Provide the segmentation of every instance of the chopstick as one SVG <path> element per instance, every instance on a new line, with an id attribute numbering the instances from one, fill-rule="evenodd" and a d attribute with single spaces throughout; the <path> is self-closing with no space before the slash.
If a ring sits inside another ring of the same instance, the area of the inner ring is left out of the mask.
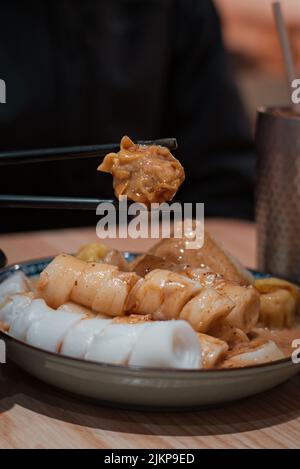
<path id="1" fill-rule="evenodd" d="M 107 153 L 119 151 L 120 145 L 115 143 L 111 144 L 90 145 L 82 146 L 60 147 L 55 148 L 37 149 L 18 151 L 14 151 L 0 152 L 0 165 L 19 164 L 41 162 L 48 162 L 60 160 L 67 160 L 76 159 L 84 157 L 104 157 Z M 158 145 L 167 147 L 171 150 L 176 150 L 178 146 L 176 138 L 165 138 L 163 139 L 142 141 L 138 141 L 135 143 L 142 145 Z"/>
<path id="2" fill-rule="evenodd" d="M 117 204 L 116 200 L 103 199 L 89 198 L 67 197 L 38 196 L 18 195 L 0 195 L 0 208 L 22 208 L 47 209 L 88 210 L 95 211 L 97 207 L 100 203 L 106 203 Z"/>
<path id="3" fill-rule="evenodd" d="M 95 198 L 73 197 L 43 196 L 21 195 L 6 195 L 0 195 L 0 208 L 14 208 L 37 209 L 83 210 L 96 211 L 99 204 L 112 204 L 117 211 L 124 210 L 124 207 L 121 208 L 120 203 L 117 199 L 101 199 Z M 157 209 L 161 212 L 169 212 L 168 206 L 164 206 Z M 133 202 L 129 200 L 127 202 L 128 206 Z M 103 209 L 107 211 L 108 207 Z M 176 201 L 177 204 L 182 202 Z M 145 207 L 142 203 L 141 207 Z"/>

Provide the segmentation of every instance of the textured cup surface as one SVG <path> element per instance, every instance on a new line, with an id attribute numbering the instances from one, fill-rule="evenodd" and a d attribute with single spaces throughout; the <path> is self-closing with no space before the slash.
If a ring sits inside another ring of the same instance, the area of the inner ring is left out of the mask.
<path id="1" fill-rule="evenodd" d="M 256 209 L 258 252 L 258 268 L 264 271 L 300 281 L 300 117 L 294 116 L 290 113 L 283 113 L 284 109 L 274 108 L 260 108 L 257 113 L 256 132 L 255 137 L 257 152 Z"/>

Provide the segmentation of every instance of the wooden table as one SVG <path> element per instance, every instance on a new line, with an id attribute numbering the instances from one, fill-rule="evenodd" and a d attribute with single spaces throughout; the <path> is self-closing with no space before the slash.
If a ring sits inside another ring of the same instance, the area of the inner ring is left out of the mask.
<path id="1" fill-rule="evenodd" d="M 219 408 L 190 413 L 156 413 L 129 411 L 97 406 L 68 397 L 29 376 L 11 364 L 0 365 L 0 448 L 180 448 L 295 448 L 300 446 L 300 379 L 299 375 L 277 388 L 261 395 Z M 0 236 L 0 246 L 7 254 L 10 263 L 30 258 L 54 254 L 60 251 L 73 251 L 86 241 L 96 239 L 94 229 L 81 229 L 79 230 L 7 235 Z M 206 223 L 211 231 L 236 255 L 245 263 L 251 267 L 255 267 L 255 237 L 254 226 L 248 223 L 211 220 Z M 142 251 L 149 243 L 141 240 L 127 244 L 117 241 L 109 243 L 117 247 Z"/>

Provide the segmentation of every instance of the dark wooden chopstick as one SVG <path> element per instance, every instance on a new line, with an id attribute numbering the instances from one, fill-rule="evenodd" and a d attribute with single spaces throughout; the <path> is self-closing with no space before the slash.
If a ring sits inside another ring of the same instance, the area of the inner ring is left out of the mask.
<path id="1" fill-rule="evenodd" d="M 126 206 L 121 207 L 117 199 L 102 199 L 94 198 L 72 197 L 43 196 L 21 195 L 11 195 L 5 194 L 0 196 L 0 208 L 16 208 L 39 209 L 49 209 L 72 210 L 86 210 L 95 211 L 99 204 L 113 204 L 117 211 L 124 210 Z M 159 211 L 164 211 L 169 212 L 168 206 L 159 207 Z M 128 206 L 133 202 L 128 199 L 127 204 Z M 176 201 L 178 205 L 181 201 Z M 145 205 L 143 208 L 147 209 Z"/>
<path id="2" fill-rule="evenodd" d="M 48 162 L 60 160 L 66 160 L 91 157 L 104 157 L 107 153 L 119 151 L 120 145 L 115 143 L 113 144 L 89 145 L 85 146 L 61 147 L 56 148 L 36 149 L 21 151 L 14 151 L 0 152 L 0 165 L 19 164 L 41 162 Z M 176 150 L 178 145 L 175 137 L 155 140 L 141 141 L 135 142 L 142 145 L 158 145 L 167 147 L 171 150 Z"/>
<path id="3" fill-rule="evenodd" d="M 100 203 L 106 203 L 117 204 L 116 200 L 103 199 L 89 198 L 67 197 L 38 196 L 19 195 L 0 195 L 0 208 L 18 208 L 51 209 L 84 210 L 90 210 L 95 211 L 97 207 Z"/>

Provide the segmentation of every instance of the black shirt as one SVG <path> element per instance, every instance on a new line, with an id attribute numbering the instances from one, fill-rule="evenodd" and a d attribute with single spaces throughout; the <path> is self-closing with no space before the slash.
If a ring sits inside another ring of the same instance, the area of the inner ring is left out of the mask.
<path id="1" fill-rule="evenodd" d="M 253 210 L 252 198 L 254 155 L 248 127 L 229 69 L 221 38 L 219 19 L 210 0 L 66 0 L 54 1 L 36 0 L 28 1 L 2 0 L 0 7 L 0 78 L 6 80 L 7 104 L 0 104 L 0 150 L 19 149 L 114 142 L 127 133 L 133 140 L 176 136 L 179 143 L 178 157 L 186 170 L 186 180 L 177 198 L 183 201 L 204 202 L 206 215 L 251 218 Z M 78 161 L 1 167 L 1 193 L 113 197 L 111 176 L 96 171 L 99 159 L 87 159 Z M 96 224 L 96 216 L 92 213 L 65 213 L 1 209 L 0 227 L 2 231 L 88 224 Z"/>

